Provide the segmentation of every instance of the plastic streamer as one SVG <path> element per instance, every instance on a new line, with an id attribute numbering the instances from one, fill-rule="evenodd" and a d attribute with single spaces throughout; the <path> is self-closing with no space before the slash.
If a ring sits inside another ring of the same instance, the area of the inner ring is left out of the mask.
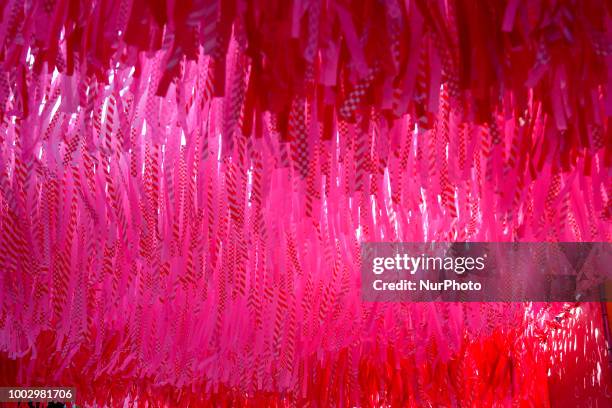
<path id="1" fill-rule="evenodd" d="M 606 1 L 296 0 L 165 0 L 6 0 L 0 6 L 0 385 L 74 385 L 79 406 L 460 406 L 544 406 L 609 405 L 612 393 L 604 331 L 599 304 L 471 303 L 364 303 L 359 294 L 361 241 L 612 241 L 612 131 L 608 120 L 612 112 L 612 11 Z"/>

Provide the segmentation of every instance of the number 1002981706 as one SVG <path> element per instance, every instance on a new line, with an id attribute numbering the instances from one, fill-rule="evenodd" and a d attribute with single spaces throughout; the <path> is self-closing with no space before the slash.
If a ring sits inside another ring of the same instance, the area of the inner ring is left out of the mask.
<path id="1" fill-rule="evenodd" d="M 62 387 L 0 387 L 0 402 L 31 402 L 66 401 L 74 401 L 75 397 L 75 392 L 74 388 Z"/>

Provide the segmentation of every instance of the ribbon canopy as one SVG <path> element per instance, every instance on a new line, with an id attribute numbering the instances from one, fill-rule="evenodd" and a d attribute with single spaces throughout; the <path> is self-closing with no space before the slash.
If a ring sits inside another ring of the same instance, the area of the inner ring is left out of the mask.
<path id="1" fill-rule="evenodd" d="M 609 2 L 593 0 L 478 1 L 458 0 L 187 0 L 5 0 L 0 7 L 0 386 L 75 386 L 78 405 L 139 406 L 459 406 L 591 404 L 605 406 L 610 403 L 608 354 L 599 304 L 471 303 L 371 303 L 362 301 L 360 290 L 361 242 L 488 241 L 612 241 L 612 129 L 612 12 Z"/>

